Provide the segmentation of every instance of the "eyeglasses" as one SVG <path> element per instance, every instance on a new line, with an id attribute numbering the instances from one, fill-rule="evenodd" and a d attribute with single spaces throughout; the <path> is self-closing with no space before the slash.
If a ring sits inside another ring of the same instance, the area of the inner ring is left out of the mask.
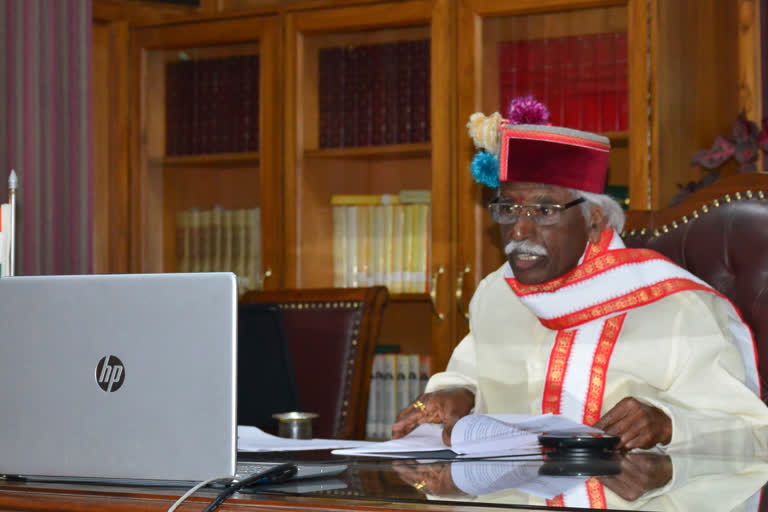
<path id="1" fill-rule="evenodd" d="M 543 226 L 550 226 L 558 223 L 561 219 L 563 212 L 568 209 L 584 202 L 585 198 L 578 198 L 563 205 L 555 204 L 530 204 L 524 205 L 506 202 L 499 202 L 497 198 L 488 205 L 491 216 L 494 221 L 500 224 L 513 224 L 517 222 L 521 212 L 525 212 L 526 217 L 529 217 L 536 225 Z"/>

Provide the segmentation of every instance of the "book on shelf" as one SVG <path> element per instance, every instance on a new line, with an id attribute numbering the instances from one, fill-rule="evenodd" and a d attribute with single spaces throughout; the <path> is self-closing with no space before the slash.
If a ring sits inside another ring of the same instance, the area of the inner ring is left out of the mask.
<path id="1" fill-rule="evenodd" d="M 259 55 L 242 55 L 215 58 L 172 61 L 167 63 L 165 69 L 165 151 L 167 156 L 259 151 Z"/>
<path id="2" fill-rule="evenodd" d="M 510 101 L 516 97 L 531 94 L 549 107 L 551 124 L 597 132 L 625 131 L 628 125 L 627 52 L 627 34 L 623 32 L 607 32 L 561 37 L 498 42 L 499 87 L 501 111 L 506 111 Z"/>
<path id="3" fill-rule="evenodd" d="M 430 139 L 430 80 L 430 40 L 417 40 L 365 45 L 321 48 L 318 53 L 318 144 L 320 148 L 355 147 L 374 145 L 426 142 Z"/>
<path id="4" fill-rule="evenodd" d="M 260 286 L 262 257 L 261 242 L 261 217 L 259 208 L 233 210 L 218 207 L 209 210 L 192 209 L 176 212 L 176 272 L 232 272 L 238 277 L 238 288 L 240 293 L 256 289 Z"/>
<path id="5" fill-rule="evenodd" d="M 424 391 L 420 380 L 428 380 L 430 374 L 419 374 L 428 368 L 430 364 L 424 365 L 424 361 L 429 361 L 430 357 L 417 354 L 389 353 L 378 353 L 374 356 L 369 391 L 369 402 L 366 423 L 366 439 L 389 439 L 391 435 L 391 427 L 400 411 L 410 405 Z"/>
<path id="6" fill-rule="evenodd" d="M 392 293 L 423 293 L 428 291 L 428 274 L 431 242 L 430 227 L 430 191 L 408 190 L 399 194 L 335 195 L 331 197 L 333 229 L 333 273 L 335 286 L 356 287 L 380 285 L 387 286 Z"/>

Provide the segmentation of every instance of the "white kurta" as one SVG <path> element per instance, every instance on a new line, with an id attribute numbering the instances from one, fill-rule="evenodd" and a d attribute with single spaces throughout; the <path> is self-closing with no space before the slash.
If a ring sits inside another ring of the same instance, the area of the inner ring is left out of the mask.
<path id="1" fill-rule="evenodd" d="M 730 339 L 724 302 L 712 293 L 700 291 L 683 291 L 644 306 L 629 310 L 612 354 L 607 372 L 601 416 L 625 397 L 632 397 L 662 409 L 672 420 L 673 433 L 669 448 L 694 448 L 701 445 L 710 450 L 722 445 L 733 451 L 735 441 L 740 453 L 749 453 L 755 448 L 768 454 L 768 408 L 745 384 L 745 370 L 740 354 Z M 476 392 L 476 413 L 511 413 L 540 414 L 548 360 L 557 332 L 543 327 L 537 318 L 523 305 L 505 280 L 502 267 L 481 282 L 470 304 L 470 332 L 454 350 L 446 371 L 433 376 L 428 383 L 427 392 L 454 386 L 467 386 Z M 590 371 L 570 365 L 566 371 Z"/>

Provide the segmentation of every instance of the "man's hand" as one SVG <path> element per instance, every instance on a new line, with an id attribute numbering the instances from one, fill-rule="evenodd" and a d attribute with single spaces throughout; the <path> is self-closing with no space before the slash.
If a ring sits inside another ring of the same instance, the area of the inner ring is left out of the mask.
<path id="1" fill-rule="evenodd" d="M 401 438 L 423 423 L 440 423 L 444 424 L 443 433 L 443 441 L 450 446 L 450 435 L 453 427 L 459 419 L 469 414 L 474 406 L 474 393 L 464 388 L 451 388 L 421 395 L 409 406 L 404 409 L 398 414 L 396 423 L 392 426 L 392 435 L 393 439 Z M 422 403 L 424 408 L 413 406 L 418 403 Z"/>
<path id="2" fill-rule="evenodd" d="M 619 457 L 621 473 L 615 476 L 602 476 L 598 478 L 604 485 L 626 501 L 635 501 L 647 492 L 654 489 L 660 488 L 667 484 L 673 475 L 673 465 L 669 456 L 647 452 L 622 453 Z"/>
<path id="3" fill-rule="evenodd" d="M 414 487 L 419 493 L 442 497 L 449 497 L 453 498 L 467 495 L 456 487 L 452 479 L 451 467 L 451 463 L 439 464 L 420 464 L 416 461 L 412 460 L 406 461 L 393 461 L 392 466 L 397 472 L 402 480 L 406 483 Z"/>
<path id="4" fill-rule="evenodd" d="M 621 438 L 618 449 L 629 450 L 636 448 L 651 448 L 659 443 L 668 445 L 672 436 L 672 424 L 670 418 L 660 409 L 642 403 L 631 397 L 626 397 L 619 402 L 596 423 L 594 427 Z"/>

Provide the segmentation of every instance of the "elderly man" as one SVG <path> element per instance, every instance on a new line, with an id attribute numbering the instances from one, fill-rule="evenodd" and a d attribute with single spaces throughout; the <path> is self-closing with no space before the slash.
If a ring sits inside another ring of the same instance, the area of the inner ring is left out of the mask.
<path id="1" fill-rule="evenodd" d="M 401 437 L 423 422 L 443 423 L 446 443 L 457 420 L 470 413 L 560 414 L 621 437 L 620 449 L 690 446 L 693 440 L 702 441 L 738 437 L 749 451 L 756 441 L 765 448 L 768 409 L 760 399 L 754 347 L 750 331 L 730 302 L 705 283 L 652 250 L 625 249 L 619 234 L 625 220 L 621 208 L 603 192 L 608 164 L 609 140 L 599 135 L 546 125 L 510 123 L 497 114 L 487 117 L 475 113 L 469 125 L 476 146 L 484 150 L 473 160 L 473 175 L 485 184 L 498 187 L 498 197 L 489 205 L 491 217 L 499 224 L 508 262 L 481 281 L 470 304 L 470 332 L 454 351 L 446 371 L 431 377 L 426 393 L 400 414 L 392 429 L 393 437 Z"/>

